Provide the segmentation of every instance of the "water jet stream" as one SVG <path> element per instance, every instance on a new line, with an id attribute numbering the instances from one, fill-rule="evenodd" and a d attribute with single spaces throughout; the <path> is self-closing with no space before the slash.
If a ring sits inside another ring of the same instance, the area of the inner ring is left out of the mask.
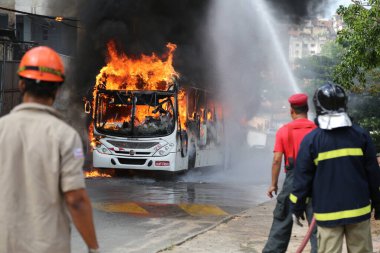
<path id="1" fill-rule="evenodd" d="M 267 4 L 262 0 L 250 0 L 252 7 L 258 10 L 257 12 L 261 17 L 264 22 L 272 39 L 270 42 L 272 43 L 275 50 L 283 68 L 286 75 L 289 83 L 293 89 L 294 93 L 300 93 L 301 91 L 297 84 L 293 74 L 291 70 L 286 56 L 284 52 L 277 32 L 274 27 L 274 21 L 269 11 Z"/>

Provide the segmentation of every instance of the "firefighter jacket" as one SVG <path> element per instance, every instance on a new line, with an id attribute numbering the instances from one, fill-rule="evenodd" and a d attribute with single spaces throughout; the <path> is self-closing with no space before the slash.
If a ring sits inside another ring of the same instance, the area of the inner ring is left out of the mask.
<path id="1" fill-rule="evenodd" d="M 312 196 L 312 204 L 315 218 L 319 226 L 324 226 L 329 227 L 357 223 L 369 219 L 371 212 L 371 204 L 375 207 L 380 207 L 380 170 L 376 160 L 376 153 L 375 148 L 368 133 L 356 124 L 351 127 L 343 127 L 330 130 L 324 130 L 318 127 L 314 130 L 303 139 L 297 158 L 292 194 L 290 196 L 292 212 L 296 214 L 301 214 L 304 210 L 307 197 Z"/>

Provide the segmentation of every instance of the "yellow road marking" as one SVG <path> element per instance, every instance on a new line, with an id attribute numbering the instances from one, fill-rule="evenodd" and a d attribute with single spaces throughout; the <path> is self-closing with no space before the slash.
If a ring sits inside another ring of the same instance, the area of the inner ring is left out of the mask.
<path id="1" fill-rule="evenodd" d="M 128 202 L 126 203 L 93 203 L 94 208 L 95 208 L 102 211 L 109 212 L 127 213 L 136 214 L 141 214 L 145 215 L 149 214 L 147 211 L 135 203 Z"/>
<path id="2" fill-rule="evenodd" d="M 217 206 L 201 204 L 179 204 L 179 207 L 183 210 L 189 214 L 193 216 L 225 216 L 229 214 L 227 213 L 218 207 Z"/>

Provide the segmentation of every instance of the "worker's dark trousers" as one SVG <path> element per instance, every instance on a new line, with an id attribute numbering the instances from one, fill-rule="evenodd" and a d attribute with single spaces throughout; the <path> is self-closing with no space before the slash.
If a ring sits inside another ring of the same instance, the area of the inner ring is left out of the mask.
<path id="1" fill-rule="evenodd" d="M 292 214 L 290 210 L 290 203 L 289 196 L 292 190 L 293 181 L 293 177 L 294 171 L 292 169 L 287 171 L 285 180 L 281 191 L 277 197 L 277 203 L 273 215 L 274 216 L 273 221 L 268 240 L 262 252 L 265 253 L 281 253 L 286 252 L 289 242 L 291 235 L 292 228 L 293 224 Z M 316 225 L 310 240 L 312 253 L 317 253 Z M 310 225 L 313 215 L 311 205 L 311 203 L 309 203 L 306 209 L 306 215 Z"/>

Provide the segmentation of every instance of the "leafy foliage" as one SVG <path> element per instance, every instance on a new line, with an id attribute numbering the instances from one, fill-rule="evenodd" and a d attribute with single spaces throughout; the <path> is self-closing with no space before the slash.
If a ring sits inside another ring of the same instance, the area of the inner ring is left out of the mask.
<path id="1" fill-rule="evenodd" d="M 368 117 L 370 118 L 365 118 L 360 121 L 359 124 L 368 130 L 369 130 L 371 136 L 374 144 L 375 144 L 377 152 L 380 152 L 380 127 L 379 129 L 380 123 L 380 118 L 372 117 Z"/>
<path id="2" fill-rule="evenodd" d="M 341 63 L 335 68 L 334 75 L 334 81 L 339 84 L 354 91 L 359 92 L 365 90 L 369 90 L 373 92 L 379 92 L 379 77 L 380 73 L 378 68 L 380 65 L 380 0 L 368 0 L 366 4 L 359 1 L 354 1 L 349 7 L 340 6 L 337 12 L 342 17 L 346 27 L 338 33 L 337 42 L 345 48 Z"/>
<path id="3" fill-rule="evenodd" d="M 380 0 L 368 0 L 365 4 L 361 1 L 353 0 L 351 5 L 347 7 L 340 6 L 337 12 L 342 17 L 346 27 L 338 34 L 337 42 L 344 47 L 343 55 L 341 61 L 336 67 L 334 71 L 334 81 L 339 84 L 349 89 L 353 93 L 358 95 L 351 94 L 352 99 L 351 114 L 357 122 L 369 131 L 377 148 L 377 152 L 380 152 L 380 109 L 380 98 L 378 97 L 380 89 Z"/>
<path id="4" fill-rule="evenodd" d="M 320 55 L 315 55 L 299 59 L 295 61 L 296 68 L 294 72 L 298 79 L 302 79 L 308 83 L 307 87 L 303 87 L 308 94 L 313 94 L 316 88 L 324 84 L 329 81 L 333 80 L 333 74 L 335 67 L 341 60 L 343 53 L 343 47 L 333 41 L 330 41 L 323 46 Z"/>
<path id="5" fill-rule="evenodd" d="M 336 42 L 332 41 L 333 42 L 326 43 L 322 49 L 321 54 L 303 58 L 296 61 L 297 68 L 296 68 L 295 73 L 297 77 L 304 80 L 308 80 L 308 85 L 303 89 L 310 95 L 314 94 L 316 88 L 333 79 L 333 72 L 337 65 L 341 62 L 346 49 Z M 380 97 L 378 97 L 375 91 L 371 92 L 371 89 L 366 89 L 364 93 L 358 86 L 354 85 L 347 91 L 350 93 L 349 112 L 356 122 L 369 131 L 378 151 L 376 152 L 380 152 L 380 109 Z M 374 69 L 368 72 L 368 82 L 378 83 L 380 79 L 380 73 L 379 69 Z"/>
<path id="6" fill-rule="evenodd" d="M 355 122 L 356 122 L 369 131 L 377 149 L 377 152 L 380 152 L 380 110 L 378 109 L 380 106 L 380 97 L 373 95 L 351 94 L 349 104 L 349 114 L 353 117 Z"/>

